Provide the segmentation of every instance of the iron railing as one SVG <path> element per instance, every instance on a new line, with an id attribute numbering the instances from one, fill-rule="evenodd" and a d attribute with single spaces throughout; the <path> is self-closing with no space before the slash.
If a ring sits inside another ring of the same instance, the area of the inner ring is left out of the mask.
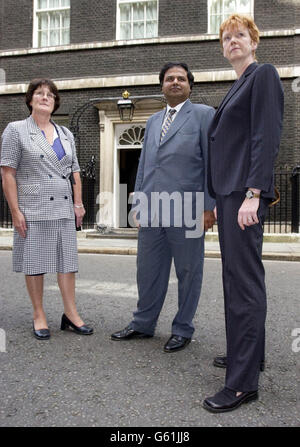
<path id="1" fill-rule="evenodd" d="M 92 156 L 90 160 L 85 167 L 81 169 L 82 181 L 82 200 L 84 204 L 86 212 L 83 222 L 82 228 L 87 229 L 94 228 L 96 219 L 95 215 L 96 211 L 96 201 L 95 186 L 96 182 L 95 165 L 95 156 Z"/>

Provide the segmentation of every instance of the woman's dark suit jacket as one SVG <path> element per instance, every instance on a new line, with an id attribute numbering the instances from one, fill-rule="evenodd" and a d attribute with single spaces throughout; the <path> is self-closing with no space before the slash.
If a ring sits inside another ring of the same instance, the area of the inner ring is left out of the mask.
<path id="1" fill-rule="evenodd" d="M 214 117 L 208 134 L 209 140 L 209 154 L 208 185 L 210 194 L 214 197 L 218 195 L 228 195 L 234 191 L 243 191 L 249 188 L 256 188 L 262 190 L 261 196 L 272 199 L 274 195 L 274 180 L 273 176 L 274 162 L 279 149 L 282 124 L 284 99 L 282 85 L 278 74 L 273 65 L 252 63 L 243 74 L 233 85 L 221 103 Z"/>

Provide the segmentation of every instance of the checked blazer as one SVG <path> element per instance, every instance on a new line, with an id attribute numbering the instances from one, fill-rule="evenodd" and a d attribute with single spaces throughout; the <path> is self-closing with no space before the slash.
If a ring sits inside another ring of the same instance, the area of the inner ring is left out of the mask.
<path id="1" fill-rule="evenodd" d="M 66 128 L 56 127 L 58 133 L 66 155 L 59 161 L 54 151 L 31 116 L 24 120 L 9 123 L 3 132 L 0 159 L 0 166 L 7 166 L 16 169 L 16 178 L 19 208 L 24 215 L 27 221 L 34 221 L 53 220 L 65 218 L 70 219 L 74 218 L 74 213 L 72 197 L 72 189 L 69 179 L 71 172 L 79 172 L 80 168 L 77 159 L 73 134 Z"/>

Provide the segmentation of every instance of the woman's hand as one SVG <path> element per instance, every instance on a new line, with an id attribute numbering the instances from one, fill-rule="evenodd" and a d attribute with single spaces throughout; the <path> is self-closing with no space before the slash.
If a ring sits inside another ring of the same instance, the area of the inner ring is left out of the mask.
<path id="1" fill-rule="evenodd" d="M 258 198 L 250 198 L 252 199 L 245 198 L 239 210 L 238 215 L 238 223 L 241 229 L 244 230 L 246 225 L 247 226 L 251 226 L 259 223 L 259 220 L 257 216 L 257 211 L 259 207 L 259 203 L 260 199 Z"/>
<path id="2" fill-rule="evenodd" d="M 86 212 L 84 207 L 81 203 L 81 205 L 78 205 L 74 204 L 74 209 L 76 221 L 76 227 L 81 227 L 84 216 Z"/>
<path id="3" fill-rule="evenodd" d="M 21 211 L 19 209 L 12 214 L 12 222 L 14 227 L 22 238 L 25 238 L 27 229 L 25 218 Z"/>
<path id="4" fill-rule="evenodd" d="M 16 169 L 8 166 L 2 166 L 1 169 L 2 183 L 4 194 L 8 203 L 12 218 L 12 222 L 14 227 L 18 232 L 22 238 L 26 238 L 26 232 L 27 228 L 25 218 L 23 214 L 20 210 L 18 203 L 18 198 L 16 178 Z"/>

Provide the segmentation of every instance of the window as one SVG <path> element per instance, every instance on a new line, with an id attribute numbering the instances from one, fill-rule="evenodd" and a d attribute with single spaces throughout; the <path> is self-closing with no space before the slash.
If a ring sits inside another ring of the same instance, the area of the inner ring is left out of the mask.
<path id="1" fill-rule="evenodd" d="M 34 26 L 33 47 L 41 47 L 65 45 L 70 43 L 70 0 L 34 0 Z"/>
<path id="2" fill-rule="evenodd" d="M 158 0 L 147 1 L 145 0 L 135 0 L 131 1 L 125 0 L 118 0 L 117 9 L 117 40 L 121 40 L 138 39 L 156 37 L 158 34 Z"/>
<path id="3" fill-rule="evenodd" d="M 126 128 L 120 136 L 118 140 L 118 148 L 121 149 L 125 147 L 128 148 L 134 147 L 135 148 L 137 147 L 142 148 L 143 142 L 144 142 L 145 126 L 141 125 L 134 125 L 129 128 L 127 126 Z"/>
<path id="4" fill-rule="evenodd" d="M 219 34 L 219 30 L 221 23 L 233 13 L 247 14 L 253 16 L 254 0 L 208 0 L 208 33 L 213 34 Z"/>

